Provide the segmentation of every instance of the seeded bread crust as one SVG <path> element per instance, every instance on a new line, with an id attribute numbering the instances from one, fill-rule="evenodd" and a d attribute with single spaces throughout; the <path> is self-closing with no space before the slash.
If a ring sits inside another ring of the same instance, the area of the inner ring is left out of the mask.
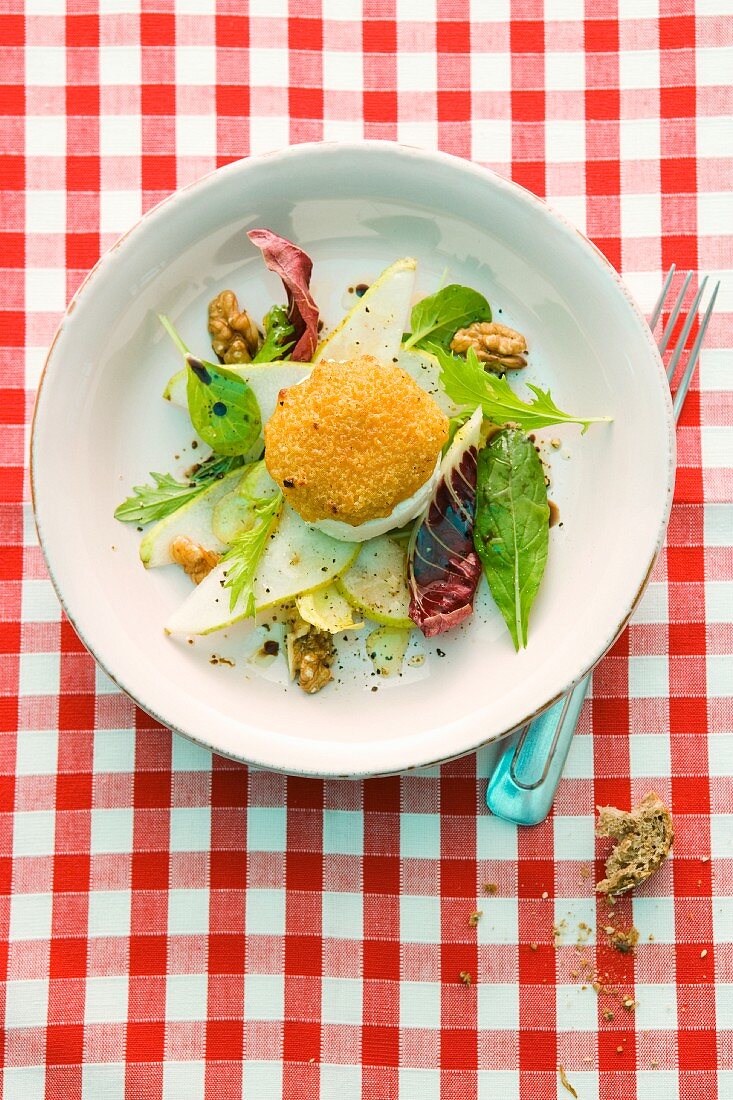
<path id="1" fill-rule="evenodd" d="M 616 895 L 631 889 L 647 879 L 657 870 L 668 856 L 674 837 L 672 819 L 669 811 L 656 792 L 650 791 L 634 809 L 628 812 L 609 806 L 597 808 L 599 816 L 596 826 L 596 836 L 609 837 L 619 841 L 606 862 L 606 877 L 596 885 L 597 892 L 609 895 Z"/>

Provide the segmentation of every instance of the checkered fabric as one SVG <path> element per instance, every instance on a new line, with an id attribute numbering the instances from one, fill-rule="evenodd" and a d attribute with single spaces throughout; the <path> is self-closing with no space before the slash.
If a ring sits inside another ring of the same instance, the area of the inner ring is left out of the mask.
<path id="1" fill-rule="evenodd" d="M 733 459 L 731 379 L 733 304 L 732 98 L 733 20 L 730 0 L 230 0 L 15 0 L 2 0 L 0 81 L 1 397 L 0 976 L 4 1100 L 230 1100 L 538 1100 L 567 1095 L 558 1064 L 581 1100 L 713 1100 L 733 1097 Z M 306 781 L 246 770 L 157 727 L 101 675 L 58 609 L 35 538 L 24 465 L 30 414 L 44 356 L 67 300 L 98 256 L 148 208 L 176 188 L 233 159 L 293 142 L 363 136 L 439 148 L 490 166 L 546 197 L 595 240 L 648 308 L 670 263 L 724 275 L 718 309 L 679 431 L 679 475 L 668 541 L 634 622 L 597 670 L 551 819 L 535 829 L 516 829 L 488 815 L 483 799 L 492 750 L 420 774 L 360 783 Z M 674 857 L 652 881 L 616 907 L 615 925 L 636 924 L 642 936 L 636 955 L 621 956 L 605 943 L 606 908 L 593 897 L 603 851 L 592 836 L 595 803 L 628 804 L 652 787 L 668 800 L 677 821 Z M 594 967 L 637 1006 L 591 987 Z"/>

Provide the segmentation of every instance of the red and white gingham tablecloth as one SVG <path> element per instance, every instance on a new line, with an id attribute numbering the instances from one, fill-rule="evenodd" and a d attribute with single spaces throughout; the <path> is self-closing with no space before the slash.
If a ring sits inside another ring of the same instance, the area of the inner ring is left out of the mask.
<path id="1" fill-rule="evenodd" d="M 582 1100 L 729 1100 L 733 1095 L 733 452 L 730 348 L 733 344 L 733 121 L 733 6 L 726 0 L 220 0 L 2 0 L 0 23 L 1 506 L 0 510 L 0 1008 L 3 1100 L 319 1100 L 567 1100 L 558 1064 Z M 718 309 L 679 431 L 679 476 L 668 542 L 634 622 L 597 670 L 551 819 L 522 831 L 489 816 L 483 802 L 491 751 L 422 773 L 355 784 L 288 779 L 223 761 L 152 723 L 99 672 L 59 610 L 35 539 L 25 466 L 29 415 L 47 347 L 67 301 L 98 256 L 149 207 L 175 189 L 236 158 L 297 141 L 364 137 L 396 139 L 474 159 L 544 195 L 597 242 L 648 309 L 670 264 L 724 274 Z M 673 858 L 651 882 L 618 905 L 617 925 L 634 921 L 642 935 L 635 957 L 609 950 L 592 886 L 602 866 L 592 829 L 595 803 L 628 804 L 652 787 L 670 802 L 678 829 Z M 638 1006 L 632 1011 L 583 980 L 585 959 Z M 555 947 L 552 925 L 568 923 Z"/>

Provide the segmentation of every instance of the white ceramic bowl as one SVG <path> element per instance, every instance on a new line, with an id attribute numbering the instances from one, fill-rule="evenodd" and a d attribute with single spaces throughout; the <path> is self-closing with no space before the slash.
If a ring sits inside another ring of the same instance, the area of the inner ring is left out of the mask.
<path id="1" fill-rule="evenodd" d="M 617 275 L 593 246 L 542 202 L 516 185 L 461 160 L 386 143 L 304 145 L 227 166 L 169 199 L 143 218 L 97 265 L 70 306 L 50 351 L 38 398 L 32 444 L 32 479 L 38 531 L 54 585 L 83 642 L 118 685 L 160 722 L 226 755 L 287 772 L 350 777 L 393 772 L 460 755 L 521 725 L 574 685 L 611 645 L 638 602 L 663 538 L 672 496 L 675 460 L 674 430 L 667 382 L 648 327 Z M 559 406 L 586 415 L 613 415 L 614 424 L 594 426 L 582 439 L 578 427 L 541 431 L 539 438 L 561 437 L 563 449 L 552 453 L 552 496 L 559 505 L 563 526 L 552 531 L 548 570 L 531 617 L 529 646 L 517 655 L 502 621 L 484 593 L 469 624 L 424 646 L 424 663 L 407 665 L 403 679 L 380 681 L 377 692 L 361 642 L 345 658 L 336 683 L 313 698 L 287 684 L 281 661 L 262 671 L 240 659 L 234 667 L 210 664 L 211 653 L 242 655 L 242 638 L 213 635 L 190 646 L 167 639 L 161 626 L 191 585 L 176 567 L 146 572 L 138 561 L 138 533 L 112 519 L 114 507 L 152 471 L 183 470 L 192 460 L 186 416 L 162 402 L 159 394 L 178 360 L 156 321 L 157 312 L 169 313 L 193 346 L 206 353 L 205 305 L 214 292 L 228 285 L 259 315 L 283 293 L 246 240 L 245 229 L 266 225 L 298 242 L 314 259 L 313 292 L 329 325 L 343 313 L 345 288 L 371 279 L 392 260 L 407 253 L 419 259 L 419 293 L 433 292 L 443 275 L 484 291 L 500 319 L 517 326 L 528 338 L 532 364 L 522 377 L 549 386 Z"/>

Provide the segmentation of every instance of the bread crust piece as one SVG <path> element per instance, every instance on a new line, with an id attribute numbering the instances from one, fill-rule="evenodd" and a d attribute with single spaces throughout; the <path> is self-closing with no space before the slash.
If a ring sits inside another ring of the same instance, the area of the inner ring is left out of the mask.
<path id="1" fill-rule="evenodd" d="M 597 883 L 597 892 L 609 895 L 619 894 L 635 887 L 655 873 L 667 857 L 672 845 L 674 836 L 672 819 L 669 811 L 656 792 L 650 791 L 634 809 L 628 812 L 609 806 L 597 807 L 599 816 L 596 826 L 596 836 L 614 838 L 619 841 L 606 862 L 606 878 Z"/>

